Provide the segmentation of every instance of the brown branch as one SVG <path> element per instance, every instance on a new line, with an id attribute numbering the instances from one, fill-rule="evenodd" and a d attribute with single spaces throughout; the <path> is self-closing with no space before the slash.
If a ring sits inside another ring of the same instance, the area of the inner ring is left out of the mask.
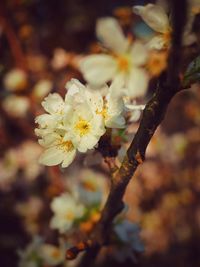
<path id="1" fill-rule="evenodd" d="M 11 24 L 7 18 L 6 9 L 4 6 L 5 4 L 3 0 L 0 4 L 0 25 L 2 26 L 3 30 L 4 31 L 14 59 L 15 61 L 16 66 L 22 69 L 26 70 L 27 68 L 27 66 L 25 56 L 22 50 L 20 42 L 17 37 L 17 36 L 14 31 Z"/>
<path id="2" fill-rule="evenodd" d="M 127 186 L 139 164 L 144 161 L 146 149 L 155 131 L 162 121 L 166 113 L 167 108 L 171 100 L 176 93 L 180 91 L 180 87 L 179 74 L 181 62 L 181 44 L 183 29 L 185 24 L 186 12 L 186 0 L 178 1 L 180 0 L 172 0 L 171 2 L 173 14 L 173 32 L 171 49 L 169 55 L 167 72 L 161 75 L 156 91 L 152 98 L 147 104 L 144 110 L 140 124 L 140 125 L 135 136 L 119 169 L 114 173 L 110 191 L 107 201 L 102 211 L 101 217 L 99 221 L 90 236 L 90 247 L 85 249 L 87 250 L 80 263 L 79 267 L 91 266 L 93 263 L 98 253 L 102 246 L 107 244 L 109 240 L 109 236 L 114 218 L 124 208 L 123 197 Z M 181 5 L 181 13 L 179 9 Z"/>

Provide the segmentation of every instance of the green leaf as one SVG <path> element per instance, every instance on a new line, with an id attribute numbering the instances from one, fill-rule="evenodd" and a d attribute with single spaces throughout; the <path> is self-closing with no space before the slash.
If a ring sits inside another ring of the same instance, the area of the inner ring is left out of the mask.
<path id="1" fill-rule="evenodd" d="M 183 86 L 186 87 L 193 83 L 200 82 L 200 56 L 199 56 L 193 60 L 189 65 L 184 75 L 183 82 Z"/>

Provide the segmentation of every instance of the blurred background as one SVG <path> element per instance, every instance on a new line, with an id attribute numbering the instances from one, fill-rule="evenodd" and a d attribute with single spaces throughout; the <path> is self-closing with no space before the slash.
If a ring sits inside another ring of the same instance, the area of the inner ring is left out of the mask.
<path id="1" fill-rule="evenodd" d="M 0 261 L 2 267 L 18 267 L 18 250 L 24 248 L 36 234 L 44 236 L 46 240 L 51 241 L 56 238 L 56 234 L 51 232 L 48 227 L 49 221 L 52 215 L 49 206 L 50 200 L 65 190 L 66 183 L 70 183 L 74 176 L 80 176 L 80 170 L 90 168 L 96 173 L 106 176 L 106 168 L 99 166 L 98 157 L 81 156 L 66 170 L 62 170 L 57 167 L 45 167 L 38 164 L 38 160 L 41 150 L 34 132 L 35 125 L 34 118 L 43 112 L 41 105 L 42 100 L 49 92 L 59 92 L 61 96 L 65 94 L 65 83 L 73 77 L 84 81 L 78 69 L 78 63 L 85 53 L 98 53 L 99 47 L 95 35 L 95 22 L 98 17 L 111 15 L 118 18 L 124 29 L 134 31 L 132 24 L 134 18 L 130 9 L 132 5 L 145 3 L 145 1 L 95 0 L 1 0 L 0 5 L 0 157 Z M 127 218 L 141 226 L 141 235 L 145 248 L 144 252 L 134 264 L 128 260 L 122 263 L 108 258 L 104 266 L 141 266 L 150 267 L 157 266 L 196 267 L 200 266 L 200 129 L 200 88 L 196 86 L 190 90 L 182 92 L 173 99 L 164 122 L 157 131 L 147 151 L 146 162 L 139 168 L 126 193 L 125 200 L 128 205 Z M 132 134 L 137 128 L 138 124 L 130 125 L 128 131 Z"/>

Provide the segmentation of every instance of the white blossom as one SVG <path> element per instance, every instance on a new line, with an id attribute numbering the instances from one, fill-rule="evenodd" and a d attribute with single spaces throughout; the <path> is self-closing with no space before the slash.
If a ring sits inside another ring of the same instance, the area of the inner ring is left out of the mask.
<path id="1" fill-rule="evenodd" d="M 71 229 L 75 220 L 81 218 L 84 214 L 84 206 L 76 201 L 70 194 L 66 193 L 54 198 L 51 204 L 51 208 L 54 213 L 54 215 L 50 223 L 51 228 L 56 229 L 58 229 L 60 233 L 63 233 Z"/>
<path id="2" fill-rule="evenodd" d="M 160 0 L 158 4 L 148 4 L 144 6 L 135 6 L 133 7 L 133 11 L 143 19 L 147 25 L 153 29 L 157 34 L 157 35 L 150 40 L 147 45 L 150 49 L 156 49 L 158 50 L 167 48 L 170 46 L 172 30 L 171 24 L 170 17 L 168 14 L 169 8 L 168 10 L 168 5 L 162 3 Z M 189 45 L 195 42 L 196 41 L 196 37 L 195 35 L 191 33 L 193 20 L 194 18 L 194 14 L 192 11 L 197 5 L 197 3 L 191 1 L 191 2 L 188 9 L 188 19 L 189 17 L 183 36 L 183 45 Z"/>
<path id="3" fill-rule="evenodd" d="M 3 100 L 3 101 L 2 105 L 5 111 L 10 115 L 17 118 L 25 117 L 30 106 L 30 103 L 28 98 L 24 96 L 10 95 Z"/>
<path id="4" fill-rule="evenodd" d="M 147 89 L 148 81 L 148 75 L 143 66 L 147 59 L 147 51 L 144 45 L 138 41 L 131 43 L 124 35 L 121 28 L 118 23 L 116 19 L 109 17 L 98 20 L 96 30 L 97 36 L 102 42 L 110 51 L 110 54 L 96 54 L 85 57 L 80 63 L 80 68 L 86 81 L 93 87 L 101 87 L 105 83 L 117 79 L 122 81 L 126 89 L 126 94 L 132 97 L 138 97 L 143 96 Z"/>
<path id="5" fill-rule="evenodd" d="M 25 89 L 28 83 L 27 78 L 27 73 L 20 69 L 13 69 L 7 73 L 4 78 L 4 85 L 7 90 L 10 91 L 14 92 L 15 91 L 21 91 Z"/>
<path id="6" fill-rule="evenodd" d="M 40 256 L 44 262 L 46 264 L 51 266 L 55 266 L 64 262 L 65 258 L 65 252 L 64 248 L 55 246 L 50 244 L 43 244 L 42 246 L 41 244 L 40 250 L 39 252 Z"/>

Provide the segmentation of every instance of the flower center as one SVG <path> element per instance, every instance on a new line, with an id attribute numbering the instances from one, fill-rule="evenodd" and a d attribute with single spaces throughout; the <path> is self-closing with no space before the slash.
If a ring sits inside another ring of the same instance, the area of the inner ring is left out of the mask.
<path id="1" fill-rule="evenodd" d="M 65 215 L 66 220 L 72 221 L 72 219 L 73 221 L 75 217 L 73 212 L 72 211 L 68 211 Z"/>
<path id="2" fill-rule="evenodd" d="M 87 181 L 83 181 L 85 182 L 82 182 L 83 187 L 87 190 L 93 192 L 97 191 L 97 189 L 95 185 L 96 184 L 91 183 L 93 182 Z"/>
<path id="3" fill-rule="evenodd" d="M 59 249 L 54 249 L 52 252 L 51 256 L 55 259 L 59 259 L 61 255 L 61 253 Z"/>
<path id="4" fill-rule="evenodd" d="M 76 122 L 75 129 L 79 132 L 80 136 L 84 136 L 84 135 L 88 134 L 88 131 L 89 133 L 91 127 L 88 121 L 87 121 L 83 119 L 81 117 L 77 123 Z"/>
<path id="5" fill-rule="evenodd" d="M 104 119 L 107 119 L 108 118 L 108 114 L 107 109 L 108 108 L 104 107 L 103 108 L 100 112 L 97 108 L 96 113 L 96 114 L 101 115 L 102 115 Z"/>
<path id="6" fill-rule="evenodd" d="M 65 141 L 62 139 L 61 139 L 58 145 L 59 148 L 67 152 L 68 152 L 72 151 L 74 147 L 71 141 L 69 140 Z"/>
<path id="7" fill-rule="evenodd" d="M 117 62 L 119 70 L 122 71 L 127 72 L 129 70 L 130 66 L 130 62 L 127 56 L 121 56 L 117 57 Z"/>

